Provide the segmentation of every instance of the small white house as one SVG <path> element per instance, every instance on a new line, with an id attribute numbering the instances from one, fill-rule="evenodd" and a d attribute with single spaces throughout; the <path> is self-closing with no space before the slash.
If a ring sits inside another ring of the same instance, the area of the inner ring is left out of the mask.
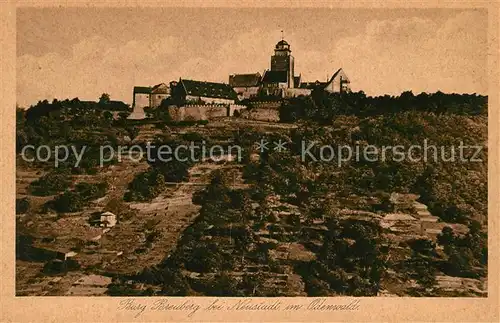
<path id="1" fill-rule="evenodd" d="M 117 222 L 117 218 L 116 215 L 108 211 L 101 214 L 100 219 L 100 226 L 103 227 L 108 228 L 113 227 L 115 226 Z"/>

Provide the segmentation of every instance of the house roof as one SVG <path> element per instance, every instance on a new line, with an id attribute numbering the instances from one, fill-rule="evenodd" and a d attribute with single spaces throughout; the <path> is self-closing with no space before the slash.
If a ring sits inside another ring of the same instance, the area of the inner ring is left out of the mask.
<path id="1" fill-rule="evenodd" d="M 137 86 L 135 86 L 133 90 L 135 94 L 136 93 L 140 93 L 147 94 L 151 93 L 151 87 Z"/>
<path id="2" fill-rule="evenodd" d="M 329 83 L 333 81 L 339 75 L 343 77 L 343 81 L 349 82 L 349 79 L 345 73 L 342 68 L 339 68 L 332 76 L 328 81 L 327 83 Z"/>
<path id="3" fill-rule="evenodd" d="M 260 82 L 261 78 L 261 77 L 260 73 L 257 73 L 253 74 L 238 74 L 230 75 L 229 82 L 230 86 L 235 87 L 249 87 L 258 86 Z"/>
<path id="4" fill-rule="evenodd" d="M 288 75 L 287 71 L 266 71 L 262 79 L 263 84 L 264 83 L 287 83 L 288 81 Z"/>
<path id="5" fill-rule="evenodd" d="M 303 82 L 298 86 L 301 88 L 313 89 L 317 87 L 322 88 L 326 87 L 329 84 L 335 79 L 339 76 L 342 76 L 342 80 L 348 83 L 350 82 L 349 79 L 341 67 L 325 82 L 316 81 L 314 82 Z"/>
<path id="6" fill-rule="evenodd" d="M 227 84 L 222 83 L 206 82 L 190 80 L 181 79 L 179 82 L 183 87 L 187 95 L 203 97 L 217 98 L 228 99 L 237 99 L 237 95 L 233 88 Z"/>
<path id="7" fill-rule="evenodd" d="M 156 85 L 151 88 L 150 93 L 159 93 L 168 94 L 170 93 L 170 89 L 169 86 L 164 83 L 161 83 Z"/>

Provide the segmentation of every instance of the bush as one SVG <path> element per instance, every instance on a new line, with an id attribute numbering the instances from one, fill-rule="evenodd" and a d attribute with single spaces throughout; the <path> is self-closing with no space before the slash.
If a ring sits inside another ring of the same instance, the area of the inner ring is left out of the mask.
<path id="1" fill-rule="evenodd" d="M 70 191 L 66 191 L 66 192 L 56 197 L 53 201 L 49 202 L 49 207 L 53 209 L 58 212 L 64 213 L 69 212 L 77 212 L 82 210 L 84 205 L 84 201 L 78 193 Z"/>
<path id="2" fill-rule="evenodd" d="M 210 286 L 207 291 L 207 296 L 243 296 L 242 291 L 238 289 L 238 282 L 232 277 L 224 273 L 215 276 L 209 284 Z"/>
<path id="3" fill-rule="evenodd" d="M 181 182 L 189 180 L 189 173 L 190 163 L 186 162 L 182 162 L 177 160 L 171 160 L 173 161 L 162 163 L 157 163 L 155 166 L 155 170 L 160 173 L 164 177 L 165 181 L 172 182 Z"/>
<path id="4" fill-rule="evenodd" d="M 22 214 L 26 213 L 29 209 L 30 205 L 29 201 L 27 198 L 23 198 L 21 199 L 16 199 L 16 214 Z"/>
<path id="5" fill-rule="evenodd" d="M 189 142 L 200 142 L 204 140 L 206 140 L 202 135 L 196 132 L 188 132 L 182 135 L 182 139 Z"/>
<path id="6" fill-rule="evenodd" d="M 40 196 L 48 196 L 53 195 L 65 190 L 71 183 L 68 179 L 66 173 L 57 173 L 54 171 L 47 174 L 35 181 L 30 184 L 30 191 L 33 195 Z"/>
<path id="7" fill-rule="evenodd" d="M 145 201 L 150 200 L 158 196 L 166 187 L 165 180 L 164 176 L 156 169 L 153 169 L 148 171 L 138 174 L 134 179 L 129 185 L 128 190 L 125 194 L 124 199 L 126 201 Z"/>
<path id="8" fill-rule="evenodd" d="M 308 295 L 308 296 L 312 297 L 329 296 L 329 285 L 325 281 L 312 277 L 306 280 L 306 291 Z"/>
<path id="9" fill-rule="evenodd" d="M 82 210 L 84 206 L 85 202 L 105 196 L 106 192 L 108 186 L 106 182 L 95 184 L 83 183 L 78 183 L 73 191 L 67 191 L 57 196 L 54 200 L 50 201 L 45 204 L 45 208 L 50 208 L 58 212 L 64 213 L 69 212 L 77 212 Z"/>
<path id="10" fill-rule="evenodd" d="M 70 259 L 64 261 L 56 260 L 52 260 L 46 263 L 44 267 L 43 268 L 43 273 L 51 275 L 54 274 L 54 275 L 65 274 L 69 271 L 78 270 L 80 267 L 79 263 L 74 260 Z"/>
<path id="11" fill-rule="evenodd" d="M 91 184 L 83 182 L 82 183 L 78 183 L 75 188 L 75 192 L 80 195 L 83 200 L 86 201 L 97 199 L 105 196 L 108 186 L 109 185 L 105 182 L 100 183 L 96 184 Z"/>

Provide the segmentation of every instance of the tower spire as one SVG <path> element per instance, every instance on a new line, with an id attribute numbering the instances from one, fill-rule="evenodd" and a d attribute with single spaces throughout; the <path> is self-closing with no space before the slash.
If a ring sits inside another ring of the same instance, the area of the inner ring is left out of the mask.
<path id="1" fill-rule="evenodd" d="M 284 33 L 282 29 L 281 32 L 281 40 L 284 40 Z"/>

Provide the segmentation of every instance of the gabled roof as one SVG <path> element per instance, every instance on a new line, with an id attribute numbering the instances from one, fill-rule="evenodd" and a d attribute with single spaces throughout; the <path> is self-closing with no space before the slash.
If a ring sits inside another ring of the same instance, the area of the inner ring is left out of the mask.
<path id="1" fill-rule="evenodd" d="M 261 77 L 260 73 L 257 73 L 253 74 L 238 74 L 230 75 L 229 80 L 229 85 L 233 87 L 249 87 L 258 86 L 260 82 L 261 78 Z"/>
<path id="2" fill-rule="evenodd" d="M 133 90 L 134 93 L 138 93 L 149 94 L 151 93 L 151 87 L 137 86 L 135 86 Z"/>
<path id="3" fill-rule="evenodd" d="M 287 83 L 288 81 L 288 72 L 286 71 L 268 71 L 270 70 L 266 71 L 262 79 L 263 84 L 264 83 Z"/>
<path id="4" fill-rule="evenodd" d="M 328 81 L 327 84 L 332 82 L 333 80 L 339 76 L 342 76 L 342 80 L 347 82 L 348 84 L 350 80 L 349 79 L 345 73 L 342 68 L 339 68 Z"/>
<path id="5" fill-rule="evenodd" d="M 179 82 L 184 89 L 187 95 L 203 97 L 217 98 L 230 99 L 237 99 L 237 95 L 233 88 L 227 84 L 222 83 L 206 82 L 190 80 L 180 79 Z"/>
<path id="6" fill-rule="evenodd" d="M 316 81 L 314 82 L 302 82 L 299 87 L 302 88 L 312 89 L 317 88 L 323 88 L 325 87 L 332 82 L 337 78 L 341 76 L 343 82 L 349 83 L 350 81 L 346 74 L 345 73 L 342 68 L 340 68 L 325 82 Z"/>
<path id="7" fill-rule="evenodd" d="M 156 85 L 151 88 L 150 93 L 170 94 L 170 90 L 169 86 L 164 83 L 161 83 Z"/>

